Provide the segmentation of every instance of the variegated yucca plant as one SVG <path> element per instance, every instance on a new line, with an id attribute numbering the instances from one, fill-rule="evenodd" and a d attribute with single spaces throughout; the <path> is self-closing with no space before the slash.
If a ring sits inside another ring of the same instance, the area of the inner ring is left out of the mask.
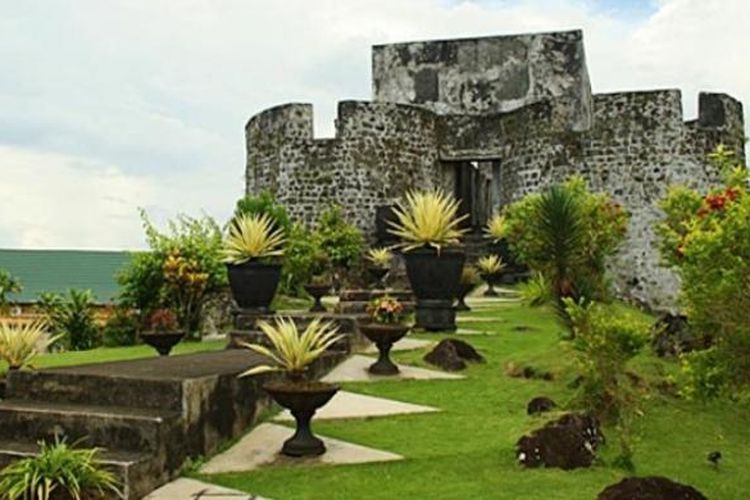
<path id="1" fill-rule="evenodd" d="M 434 248 L 439 252 L 445 246 L 459 245 L 459 239 L 467 231 L 459 226 L 468 215 L 458 215 L 459 205 L 458 200 L 439 189 L 429 191 L 412 191 L 407 193 L 404 200 L 397 202 L 394 211 L 396 221 L 388 221 L 391 226 L 390 232 L 402 240 L 401 246 L 406 251 L 426 246 Z"/>
<path id="2" fill-rule="evenodd" d="M 271 348 L 258 344 L 242 343 L 241 345 L 268 358 L 274 364 L 265 364 L 253 367 L 242 373 L 241 377 L 271 372 L 285 372 L 291 380 L 301 380 L 308 366 L 324 353 L 330 347 L 343 337 L 338 334 L 338 327 L 331 322 L 324 322 L 319 318 L 313 319 L 304 331 L 300 333 L 294 320 L 290 318 L 278 317 L 273 324 L 265 321 L 258 321 L 257 326 L 265 335 L 271 344 Z"/>
<path id="3" fill-rule="evenodd" d="M 58 340 L 63 334 L 54 336 L 43 342 L 42 338 L 45 333 L 45 323 L 40 321 L 20 323 L 6 321 L 0 321 L 0 359 L 4 360 L 11 369 L 19 369 L 30 365 L 39 352 Z"/>
<path id="4" fill-rule="evenodd" d="M 283 255 L 283 246 L 285 242 L 284 234 L 282 229 L 275 229 L 273 220 L 266 214 L 243 214 L 236 217 L 230 224 L 229 233 L 224 242 L 223 254 L 225 263 L 237 265 L 255 259 Z"/>
<path id="5" fill-rule="evenodd" d="M 382 268 L 388 268 L 393 258 L 393 254 L 390 249 L 383 247 L 378 248 L 372 248 L 368 251 L 366 255 L 366 259 L 371 263 L 377 267 Z"/>
<path id="6" fill-rule="evenodd" d="M 506 219 L 504 215 L 498 213 L 498 214 L 493 215 L 487 223 L 484 229 L 485 235 L 496 243 L 505 237 L 507 228 Z"/>
<path id="7" fill-rule="evenodd" d="M 495 275 L 499 273 L 504 269 L 505 265 L 500 257 L 496 255 L 488 255 L 483 257 L 478 260 L 476 265 L 479 270 L 482 274 L 489 275 Z"/>

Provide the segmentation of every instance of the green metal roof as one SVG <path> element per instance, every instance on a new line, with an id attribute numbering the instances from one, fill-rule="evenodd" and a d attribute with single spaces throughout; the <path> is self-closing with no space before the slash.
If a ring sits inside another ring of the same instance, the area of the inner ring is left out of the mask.
<path id="1" fill-rule="evenodd" d="M 36 302 L 41 292 L 65 292 L 70 288 L 91 290 L 95 297 L 96 302 L 101 304 L 113 301 L 119 290 L 115 276 L 130 259 L 130 253 L 122 251 L 54 250 L 34 250 L 0 249 L 0 267 L 19 279 L 23 288 L 21 294 L 10 294 L 9 299 L 15 302 L 26 303 Z"/>

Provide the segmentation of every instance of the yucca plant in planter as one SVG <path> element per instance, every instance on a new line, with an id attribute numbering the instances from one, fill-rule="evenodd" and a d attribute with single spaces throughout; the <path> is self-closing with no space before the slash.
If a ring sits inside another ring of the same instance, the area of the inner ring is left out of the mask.
<path id="1" fill-rule="evenodd" d="M 270 313 L 270 305 L 275 295 L 281 276 L 281 264 L 278 260 L 282 257 L 285 240 L 283 231 L 275 228 L 274 222 L 267 214 L 253 215 L 244 214 L 235 217 L 230 224 L 229 233 L 225 239 L 223 251 L 225 262 L 227 266 L 229 282 L 233 297 L 240 308 L 262 314 Z"/>
<path id="2" fill-rule="evenodd" d="M 484 229 L 485 237 L 490 240 L 489 253 L 499 256 L 505 264 L 504 272 L 500 278 L 500 282 L 511 283 L 516 282 L 523 276 L 527 274 L 528 270 L 523 264 L 519 263 L 510 248 L 508 237 L 508 221 L 504 214 L 497 213 L 490 218 Z"/>
<path id="3" fill-rule="evenodd" d="M 494 297 L 499 296 L 495 290 L 494 287 L 499 281 L 505 265 L 500 257 L 496 255 L 488 255 L 481 258 L 477 261 L 477 267 L 483 280 L 487 283 L 488 288 L 484 293 L 484 297 Z"/>
<path id="4" fill-rule="evenodd" d="M 185 329 L 180 329 L 177 318 L 174 312 L 166 308 L 160 308 L 151 313 L 147 320 L 147 330 L 140 333 L 141 340 L 146 344 L 152 347 L 158 352 L 160 356 L 168 356 L 175 345 L 183 339 L 186 333 Z"/>
<path id="5" fill-rule="evenodd" d="M 471 265 L 467 265 L 463 268 L 459 284 L 458 301 L 455 309 L 458 311 L 471 311 L 470 307 L 465 302 L 466 297 L 481 283 L 481 278 L 479 272 L 475 266 Z"/>
<path id="6" fill-rule="evenodd" d="M 416 299 L 416 327 L 431 331 L 456 330 L 453 300 L 457 296 L 460 277 L 465 259 L 465 254 L 459 247 L 459 239 L 466 231 L 458 226 L 466 216 L 458 216 L 459 205 L 457 200 L 440 190 L 407 193 L 404 200 L 397 203 L 394 212 L 397 220 L 391 222 L 391 233 L 400 238 L 405 258 L 407 275 Z"/>
<path id="7" fill-rule="evenodd" d="M 264 321 L 259 321 L 257 326 L 265 335 L 270 345 L 242 343 L 241 345 L 267 358 L 271 363 L 253 367 L 238 376 L 242 377 L 272 372 L 284 372 L 285 379 L 265 383 L 264 388 L 279 405 L 290 410 L 296 421 L 296 430 L 293 436 L 284 442 L 281 453 L 297 457 L 319 455 L 325 452 L 325 445 L 321 440 L 313 435 L 310 424 L 316 410 L 326 404 L 339 389 L 338 385 L 309 380 L 306 376 L 308 367 L 342 337 L 332 322 L 324 322 L 319 318 L 312 320 L 302 334 L 293 319 L 280 317 L 275 320 L 274 324 Z"/>
<path id="8" fill-rule="evenodd" d="M 388 273 L 393 259 L 393 254 L 390 249 L 383 247 L 370 248 L 365 256 L 368 264 L 367 270 L 372 280 L 374 286 L 384 286 L 383 280 Z"/>
<path id="9" fill-rule="evenodd" d="M 391 360 L 389 354 L 393 344 L 405 336 L 409 332 L 409 327 L 403 324 L 403 305 L 395 298 L 386 295 L 372 300 L 367 306 L 368 321 L 359 325 L 360 331 L 372 342 L 377 346 L 379 353 L 379 359 L 368 368 L 368 372 L 379 375 L 394 375 L 399 373 L 399 369 Z"/>
<path id="10" fill-rule="evenodd" d="M 45 323 L 38 321 L 26 323 L 18 323 L 6 321 L 0 321 L 0 358 L 6 362 L 11 372 L 31 365 L 38 353 L 54 343 L 61 338 L 63 334 L 55 335 L 42 342 L 45 331 Z"/>

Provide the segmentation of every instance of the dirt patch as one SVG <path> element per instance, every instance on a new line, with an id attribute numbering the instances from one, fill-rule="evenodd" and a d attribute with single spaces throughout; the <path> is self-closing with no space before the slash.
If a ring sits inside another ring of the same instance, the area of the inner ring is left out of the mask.
<path id="1" fill-rule="evenodd" d="M 557 405 L 552 399 L 543 396 L 539 396 L 532 399 L 528 402 L 527 407 L 527 415 L 535 415 L 550 411 L 557 407 Z"/>
<path id="2" fill-rule="evenodd" d="M 664 477 L 652 476 L 648 477 L 637 478 L 633 477 L 624 479 L 618 483 L 609 486 L 599 493 L 596 500 L 706 500 L 707 497 L 693 487 L 678 483 Z"/>
<path id="3" fill-rule="evenodd" d="M 554 376 L 552 372 L 540 370 L 531 366 L 526 366 L 517 364 L 511 361 L 506 363 L 504 366 L 504 371 L 506 375 L 516 378 L 539 379 L 549 381 L 554 380 Z"/>
<path id="4" fill-rule="evenodd" d="M 557 420 L 550 422 L 543 427 L 534 431 L 529 435 L 521 437 L 517 443 L 517 458 L 520 464 L 526 467 L 557 467 L 567 470 L 591 466 L 596 457 L 596 451 L 600 444 L 604 442 L 604 438 L 601 433 L 598 420 L 592 416 L 570 413 L 564 415 Z"/>

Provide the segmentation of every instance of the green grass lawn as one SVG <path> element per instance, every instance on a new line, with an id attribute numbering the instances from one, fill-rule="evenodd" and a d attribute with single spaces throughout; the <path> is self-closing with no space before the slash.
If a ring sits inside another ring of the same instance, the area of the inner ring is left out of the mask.
<path id="1" fill-rule="evenodd" d="M 97 363 L 153 357 L 158 355 L 154 349 L 146 345 L 138 345 L 123 347 L 102 347 L 85 351 L 75 351 L 40 355 L 35 359 L 33 364 L 35 368 L 45 368 Z M 222 350 L 226 344 L 225 339 L 199 342 L 181 342 L 173 349 L 172 354 L 186 354 L 196 352 Z M 7 370 L 7 365 L 0 360 L 0 375 Z"/>
<path id="2" fill-rule="evenodd" d="M 488 362 L 468 368 L 466 380 L 420 381 L 395 381 L 344 384 L 345 390 L 438 407 L 441 413 L 314 423 L 319 434 L 402 454 L 404 461 L 361 465 L 268 467 L 253 472 L 200 476 L 205 480 L 276 499 L 428 498 L 437 499 L 499 498 L 504 499 L 593 499 L 600 490 L 628 474 L 608 464 L 618 453 L 614 431 L 604 428 L 610 443 L 601 451 L 602 463 L 591 468 L 567 472 L 555 469 L 523 469 L 516 464 L 514 444 L 522 434 L 543 424 L 543 418 L 526 416 L 525 405 L 532 397 L 546 395 L 564 405 L 574 394 L 567 384 L 575 377 L 570 350 L 559 339 L 559 329 L 550 313 L 514 304 L 504 304 L 468 314 L 487 320 L 462 325 L 488 334 L 463 337 L 482 351 Z M 707 405 L 675 399 L 653 393 L 644 398 L 634 458 L 638 475 L 663 475 L 695 486 L 712 499 L 743 499 L 750 487 L 750 428 L 747 407 L 724 401 Z M 515 379 L 504 374 L 502 365 L 510 361 L 550 370 L 558 376 L 554 381 Z M 644 353 L 632 363 L 648 379 L 674 371 L 676 363 L 662 361 Z M 420 351 L 395 354 L 399 362 L 423 365 Z M 719 449 L 725 458 L 717 471 L 707 463 L 706 454 Z M 418 334 L 417 338 L 438 339 L 443 335 Z M 515 331 L 516 326 L 532 327 L 526 331 Z"/>

